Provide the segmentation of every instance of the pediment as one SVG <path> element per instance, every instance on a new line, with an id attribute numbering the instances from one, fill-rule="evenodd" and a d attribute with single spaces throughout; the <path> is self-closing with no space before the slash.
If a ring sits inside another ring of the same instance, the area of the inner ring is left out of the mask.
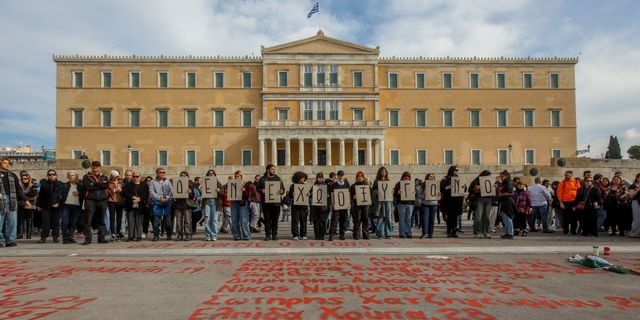
<path id="1" fill-rule="evenodd" d="M 319 30 L 318 34 L 312 37 L 269 47 L 262 47 L 262 54 L 344 54 L 379 54 L 379 47 L 373 48 L 367 47 L 329 37 L 325 36 L 323 32 Z"/>

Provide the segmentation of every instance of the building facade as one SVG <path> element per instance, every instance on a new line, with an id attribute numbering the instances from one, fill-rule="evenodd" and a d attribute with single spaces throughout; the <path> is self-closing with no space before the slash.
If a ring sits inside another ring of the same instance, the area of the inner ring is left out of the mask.
<path id="1" fill-rule="evenodd" d="M 262 57 L 72 56 L 53 56 L 57 66 L 56 93 L 56 146 L 58 159 L 75 159 L 85 152 L 91 159 L 99 159 L 107 165 L 132 166 L 245 166 L 275 163 L 288 166 L 327 165 L 366 165 L 455 164 L 468 165 L 549 164 L 549 158 L 575 155 L 576 144 L 575 58 L 464 58 L 380 57 L 379 47 L 371 48 L 327 37 L 320 30 L 316 36 L 262 49 Z"/>

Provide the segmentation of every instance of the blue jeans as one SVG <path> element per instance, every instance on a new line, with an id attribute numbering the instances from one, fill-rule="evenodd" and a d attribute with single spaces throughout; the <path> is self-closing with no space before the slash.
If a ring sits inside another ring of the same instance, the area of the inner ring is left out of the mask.
<path id="1" fill-rule="evenodd" d="M 399 236 L 403 237 L 404 236 L 411 236 L 411 232 L 412 222 L 411 217 L 413 210 L 414 205 L 408 204 L 398 204 L 397 207 L 399 219 Z"/>
<path id="2" fill-rule="evenodd" d="M 505 214 L 506 213 L 501 212 L 502 216 L 502 220 L 505 226 L 505 235 L 508 235 L 513 236 L 513 223 L 512 218 Z"/>
<path id="3" fill-rule="evenodd" d="M 605 220 L 606 220 L 607 216 L 607 212 L 601 207 L 597 210 L 597 229 L 599 232 L 602 228 Z"/>
<path id="4" fill-rule="evenodd" d="M 245 201 L 232 201 L 231 208 L 231 229 L 234 240 L 250 240 L 251 236 L 250 232 L 249 219 L 249 212 L 248 207 Z"/>
<path id="5" fill-rule="evenodd" d="M 73 205 L 69 205 L 65 204 L 62 209 L 62 223 L 61 225 L 63 238 L 73 238 L 74 234 L 76 230 L 77 223 L 81 214 L 82 210 L 80 206 Z"/>
<path id="6" fill-rule="evenodd" d="M 3 225 L 6 224 L 6 234 L 7 238 L 6 240 L 4 236 L 0 231 L 0 244 L 1 243 L 5 244 L 5 239 L 7 243 L 15 243 L 16 239 L 17 225 L 17 210 L 12 211 L 8 211 L 0 212 L 0 230 L 1 230 Z M 10 208 L 10 200 L 5 198 L 3 201 L 5 201 L 4 206 L 6 208 Z"/>
<path id="7" fill-rule="evenodd" d="M 392 204 L 389 200 L 384 202 L 380 202 L 380 207 L 379 209 L 380 213 L 376 213 L 375 223 L 376 227 L 376 237 L 391 237 L 391 223 L 392 219 L 391 212 Z"/>
<path id="8" fill-rule="evenodd" d="M 532 215 L 531 219 L 535 222 L 538 217 L 539 217 L 542 222 L 543 231 L 547 232 L 549 229 L 547 221 L 548 210 L 548 206 L 544 205 L 545 206 L 533 206 L 532 209 Z"/>
<path id="9" fill-rule="evenodd" d="M 421 205 L 422 223 L 422 235 L 432 235 L 434 228 L 434 222 L 437 211 L 437 205 Z"/>
<path id="10" fill-rule="evenodd" d="M 204 229 L 206 237 L 217 237 L 218 231 L 218 223 L 217 225 L 218 218 L 218 214 L 216 208 L 216 199 L 207 199 L 205 202 L 204 212 L 205 218 Z"/>

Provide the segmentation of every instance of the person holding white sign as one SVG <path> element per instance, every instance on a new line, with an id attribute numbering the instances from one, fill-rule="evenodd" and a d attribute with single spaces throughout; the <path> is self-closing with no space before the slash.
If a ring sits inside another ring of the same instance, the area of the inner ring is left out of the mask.
<path id="1" fill-rule="evenodd" d="M 273 163 L 266 166 L 266 171 L 260 180 L 257 187 L 258 192 L 261 194 L 261 200 L 262 210 L 265 222 L 265 241 L 274 240 L 278 240 L 277 234 L 281 203 L 270 203 L 266 201 L 267 194 L 265 191 L 266 182 L 269 181 L 279 182 L 280 186 L 279 195 L 283 195 L 285 192 L 285 187 L 280 177 L 276 173 L 276 167 Z"/>
<path id="2" fill-rule="evenodd" d="M 345 240 L 346 226 L 348 211 L 347 209 L 338 210 L 339 204 L 335 202 L 334 197 L 331 197 L 333 204 L 334 209 L 332 214 L 330 231 L 329 232 L 329 241 L 333 241 L 334 234 L 336 233 L 339 224 L 339 240 Z M 349 201 L 348 192 L 350 186 L 349 182 L 344 179 L 344 171 L 340 169 L 337 173 L 337 177 L 336 181 L 329 186 L 330 190 L 328 191 L 332 194 L 334 193 L 339 189 L 347 189 L 347 198 L 342 200 Z"/>
<path id="3" fill-rule="evenodd" d="M 194 189 L 193 182 L 189 179 L 189 175 L 187 171 L 182 171 L 180 174 L 180 178 L 175 181 L 177 187 L 173 189 L 176 191 L 176 198 L 174 203 L 174 207 L 176 231 L 176 241 L 191 241 L 192 237 L 192 229 L 191 225 L 192 221 L 192 212 L 195 202 L 195 198 L 193 190 Z M 177 198 L 177 194 L 181 193 L 180 188 L 185 188 L 182 190 L 187 194 L 187 198 Z"/>
<path id="4" fill-rule="evenodd" d="M 392 219 L 393 189 L 389 180 L 387 168 L 383 166 L 378 169 L 372 188 L 373 206 L 373 218 L 376 228 L 375 230 L 377 239 L 391 239 Z"/>
<path id="5" fill-rule="evenodd" d="M 308 209 L 309 197 L 307 189 L 304 185 L 306 182 L 308 177 L 306 173 L 298 171 L 292 175 L 292 181 L 293 183 L 290 187 L 288 195 L 291 200 L 291 228 L 293 239 L 294 241 L 301 240 L 307 240 L 307 227 Z"/>
<path id="6" fill-rule="evenodd" d="M 249 188 L 252 183 L 248 182 L 241 187 L 242 198 L 239 200 L 231 200 L 231 226 L 233 239 L 237 241 L 240 240 L 251 240 L 251 234 L 249 224 L 249 216 L 248 201 L 251 190 Z M 234 180 L 241 181 L 243 180 L 243 175 L 241 171 L 236 171 L 234 174 Z"/>
<path id="7" fill-rule="evenodd" d="M 329 194 L 327 190 L 327 185 L 322 172 L 316 174 L 316 179 L 312 188 L 311 195 L 312 199 L 311 208 L 311 218 L 313 222 L 314 234 L 314 240 L 324 240 L 327 229 L 328 212 Z"/>
<path id="8" fill-rule="evenodd" d="M 458 218 L 462 213 L 462 204 L 465 197 L 452 196 L 453 191 L 454 188 L 459 187 L 452 183 L 453 178 L 458 178 L 458 167 L 454 165 L 449 167 L 447 176 L 440 181 L 440 190 L 442 197 L 441 201 L 442 205 L 442 208 L 446 215 L 447 231 L 447 238 L 451 237 L 458 238 L 457 231 L 457 222 Z"/>
<path id="9" fill-rule="evenodd" d="M 494 183 L 491 177 L 491 172 L 487 170 L 483 170 L 469 185 L 469 197 L 468 195 L 470 209 L 473 213 L 473 232 L 476 239 L 484 238 L 489 239 L 491 238 L 489 234 L 490 222 L 490 218 L 493 198 L 495 195 Z"/>
<path id="10" fill-rule="evenodd" d="M 368 180 L 362 171 L 358 171 L 356 174 L 356 181 L 350 188 L 350 193 L 352 200 L 352 215 L 354 223 L 353 232 L 353 240 L 360 240 L 360 234 L 362 234 L 362 239 L 369 240 L 369 218 L 368 218 L 371 201 L 371 193 Z"/>
<path id="11" fill-rule="evenodd" d="M 213 186 L 207 185 L 203 185 L 202 188 L 209 188 L 216 196 L 216 198 L 210 196 L 204 195 L 205 193 L 203 191 L 203 198 L 205 198 L 204 205 L 204 215 L 205 220 L 204 225 L 205 237 L 205 241 L 216 241 L 218 232 L 218 223 L 217 198 L 221 198 L 220 194 L 222 191 L 223 187 L 221 183 L 217 178 L 215 170 L 211 169 L 207 171 L 205 178 L 205 184 L 210 178 L 212 182 L 214 177 L 216 182 Z"/>
<path id="12" fill-rule="evenodd" d="M 412 222 L 411 217 L 413 210 L 415 199 L 415 186 L 412 180 L 410 172 L 404 171 L 400 180 L 395 186 L 394 191 L 394 195 L 396 202 L 396 209 L 398 210 L 399 224 L 399 238 L 411 238 L 412 236 L 411 232 Z"/>
<path id="13" fill-rule="evenodd" d="M 438 199 L 440 194 L 435 174 L 429 172 L 425 177 L 425 179 L 419 191 L 417 189 L 417 195 L 422 199 L 421 203 L 422 225 L 422 230 L 421 239 L 425 237 L 431 238 L 433 237 L 434 223 L 438 208 Z"/>

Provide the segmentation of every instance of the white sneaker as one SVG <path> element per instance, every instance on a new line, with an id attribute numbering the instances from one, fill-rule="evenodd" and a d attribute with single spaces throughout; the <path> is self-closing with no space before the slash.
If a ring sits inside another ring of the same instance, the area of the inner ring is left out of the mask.
<path id="1" fill-rule="evenodd" d="M 142 239 L 146 239 L 147 235 L 144 233 L 142 233 L 141 237 Z"/>
<path id="2" fill-rule="evenodd" d="M 211 241 L 217 241 L 217 236 L 216 238 L 215 236 L 211 238 Z"/>
<path id="3" fill-rule="evenodd" d="M 309 239 L 305 236 L 301 238 L 303 239 L 301 240 L 307 240 Z"/>
<path id="4" fill-rule="evenodd" d="M 293 241 L 297 241 L 300 239 L 297 237 L 293 237 Z"/>

